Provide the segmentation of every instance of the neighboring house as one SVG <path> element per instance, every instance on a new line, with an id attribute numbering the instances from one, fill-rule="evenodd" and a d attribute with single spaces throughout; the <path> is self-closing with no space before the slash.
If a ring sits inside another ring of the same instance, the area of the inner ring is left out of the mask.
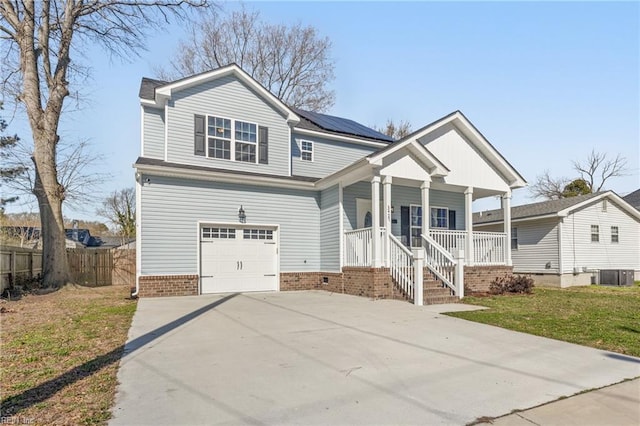
<path id="1" fill-rule="evenodd" d="M 640 189 L 637 190 L 623 197 L 622 198 L 629 204 L 638 210 L 640 210 Z"/>
<path id="2" fill-rule="evenodd" d="M 527 185 L 524 179 L 458 110 L 397 141 L 351 120 L 290 108 L 234 64 L 169 83 L 143 78 L 140 90 L 141 118 L 141 156 L 136 160 L 137 291 L 140 296 L 183 295 L 223 292 L 308 289 L 318 288 L 372 297 L 405 297 L 419 301 L 423 270 L 417 266 L 425 247 L 427 268 L 448 287 L 433 292 L 462 296 L 462 273 L 453 276 L 454 266 L 502 271 L 510 267 L 510 224 L 492 234 L 472 233 L 472 201 L 479 198 L 501 196 L 507 212 L 512 190 Z"/>
<path id="3" fill-rule="evenodd" d="M 608 272 L 601 274 L 600 271 L 616 270 L 629 271 L 640 270 L 640 213 L 612 191 L 609 191 L 518 206 L 511 209 L 511 247 L 514 272 L 533 274 L 536 284 L 564 287 L 590 284 L 611 279 Z M 492 210 L 474 214 L 474 229 L 478 231 L 495 231 L 503 227 L 503 210 Z"/>

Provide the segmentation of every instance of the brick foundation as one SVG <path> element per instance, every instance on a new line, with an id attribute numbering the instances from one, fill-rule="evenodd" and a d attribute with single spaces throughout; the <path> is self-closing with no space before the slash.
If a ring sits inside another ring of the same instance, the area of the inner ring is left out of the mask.
<path id="1" fill-rule="evenodd" d="M 465 294 L 474 293 L 485 293 L 489 291 L 490 283 L 498 277 L 502 277 L 506 275 L 513 275 L 513 266 L 464 266 L 464 274 Z"/>
<path id="2" fill-rule="evenodd" d="M 348 267 L 343 267 L 343 273 L 312 272 L 280 273 L 280 291 L 321 290 L 377 299 L 392 298 L 403 298 L 393 284 L 388 268 Z M 325 276 L 328 282 L 324 282 Z"/>
<path id="3" fill-rule="evenodd" d="M 199 282 L 198 275 L 168 275 L 164 276 L 141 276 L 139 279 L 139 291 L 138 296 L 141 297 L 180 296 L 198 295 L 199 291 L 198 281 Z"/>

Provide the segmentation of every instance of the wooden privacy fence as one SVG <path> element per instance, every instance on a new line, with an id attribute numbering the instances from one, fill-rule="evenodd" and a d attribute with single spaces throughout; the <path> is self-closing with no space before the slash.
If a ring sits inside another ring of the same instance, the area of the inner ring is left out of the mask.
<path id="1" fill-rule="evenodd" d="M 42 251 L 25 248 L 3 246 L 0 252 L 0 293 L 11 286 L 17 278 L 23 278 L 27 279 L 36 276 L 42 272 Z"/>
<path id="2" fill-rule="evenodd" d="M 131 286 L 135 285 L 136 251 L 131 249 L 106 249 L 102 250 L 74 249 L 67 249 L 67 254 L 72 282 L 86 286 L 127 285 Z M 42 272 L 42 252 L 38 250 L 6 246 L 1 249 L 0 288 L 0 293 L 22 278 L 33 278 Z"/>
<path id="3" fill-rule="evenodd" d="M 95 287 L 96 286 L 106 286 L 112 284 L 112 276 L 113 256 L 111 250 L 67 249 L 67 255 L 71 277 L 71 281 L 80 285 Z"/>

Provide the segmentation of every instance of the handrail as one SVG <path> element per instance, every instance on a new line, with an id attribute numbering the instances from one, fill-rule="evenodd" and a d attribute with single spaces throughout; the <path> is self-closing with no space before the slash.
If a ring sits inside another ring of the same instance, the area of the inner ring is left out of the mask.
<path id="1" fill-rule="evenodd" d="M 454 295 L 456 294 L 455 279 L 455 271 L 457 262 L 449 252 L 428 235 L 421 234 L 425 251 L 425 266 L 438 278 L 446 285 L 450 288 Z"/>
<path id="2" fill-rule="evenodd" d="M 389 255 L 390 263 L 389 267 L 391 276 L 395 280 L 396 284 L 404 293 L 407 298 L 415 302 L 415 275 L 414 260 L 413 255 L 393 234 L 389 234 L 390 240 L 390 251 Z"/>

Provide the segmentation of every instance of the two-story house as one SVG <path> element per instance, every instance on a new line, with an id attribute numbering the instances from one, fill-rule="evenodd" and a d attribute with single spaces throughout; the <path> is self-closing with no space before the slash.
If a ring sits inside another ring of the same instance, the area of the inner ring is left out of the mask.
<path id="1" fill-rule="evenodd" d="M 424 288 L 430 288 L 431 302 L 463 295 L 463 266 L 468 276 L 495 276 L 511 265 L 509 206 L 511 191 L 527 183 L 459 110 L 437 120 L 397 141 L 351 120 L 288 107 L 236 65 L 231 65 L 169 83 L 143 78 L 140 91 L 141 117 L 141 154 L 136 162 L 137 246 L 137 294 L 141 296 L 174 295 L 195 295 L 204 293 L 320 289 L 374 297 L 403 297 L 420 302 Z M 472 203 L 476 198 L 501 196 L 506 220 L 501 232 L 472 232 Z"/>

